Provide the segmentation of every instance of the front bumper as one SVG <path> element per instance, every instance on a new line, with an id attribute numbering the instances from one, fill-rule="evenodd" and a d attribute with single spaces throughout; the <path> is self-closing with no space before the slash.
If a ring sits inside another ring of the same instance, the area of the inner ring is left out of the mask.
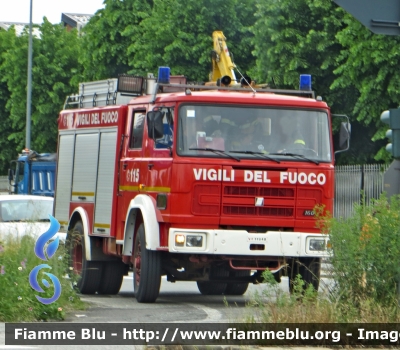
<path id="1" fill-rule="evenodd" d="M 330 254 L 326 248 L 328 244 L 328 236 L 316 233 L 294 232 L 268 231 L 264 233 L 250 233 L 244 230 L 198 230 L 170 228 L 168 246 L 169 252 L 178 253 L 227 255 L 260 256 L 283 257 L 328 257 Z"/>

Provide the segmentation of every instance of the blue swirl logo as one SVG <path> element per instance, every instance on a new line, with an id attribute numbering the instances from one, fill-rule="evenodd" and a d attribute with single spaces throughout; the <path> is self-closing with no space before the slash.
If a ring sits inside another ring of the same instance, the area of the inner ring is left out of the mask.
<path id="1" fill-rule="evenodd" d="M 50 228 L 45 232 L 39 236 L 35 244 L 34 251 L 36 256 L 42 260 L 46 261 L 52 257 L 53 257 L 57 250 L 59 245 L 59 237 L 57 237 L 46 246 L 46 243 L 50 241 L 52 237 L 56 235 L 60 228 L 60 224 L 53 216 L 49 215 L 50 221 Z M 37 295 L 36 297 L 42 304 L 51 304 L 59 298 L 61 294 L 61 285 L 57 277 L 50 273 L 45 272 L 52 282 L 54 286 L 54 295 L 50 298 L 43 298 Z M 43 293 L 44 291 L 38 282 L 38 275 L 41 269 L 52 269 L 48 264 L 40 264 L 32 269 L 29 275 L 29 282 L 32 288 L 38 292 Z M 42 279 L 42 284 L 47 288 L 51 287 L 49 283 L 46 279 Z"/>

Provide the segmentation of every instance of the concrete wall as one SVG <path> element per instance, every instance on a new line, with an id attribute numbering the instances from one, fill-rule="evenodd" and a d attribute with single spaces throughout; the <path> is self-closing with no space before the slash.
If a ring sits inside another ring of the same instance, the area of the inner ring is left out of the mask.
<path id="1" fill-rule="evenodd" d="M 0 176 L 0 193 L 2 194 L 7 193 L 8 195 L 8 177 L 6 176 Z"/>

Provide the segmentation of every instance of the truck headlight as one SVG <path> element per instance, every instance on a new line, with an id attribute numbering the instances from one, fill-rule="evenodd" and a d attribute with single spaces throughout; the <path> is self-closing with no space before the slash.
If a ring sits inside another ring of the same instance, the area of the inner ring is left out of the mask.
<path id="1" fill-rule="evenodd" d="M 182 232 L 176 232 L 174 236 L 174 243 L 175 247 L 184 248 L 182 249 L 189 248 L 196 248 L 196 250 L 204 250 L 205 247 L 206 237 L 205 233 Z"/>
<path id="2" fill-rule="evenodd" d="M 326 240 L 324 239 L 310 239 L 309 242 L 309 250 L 312 251 L 325 251 L 326 249 Z"/>
<path id="3" fill-rule="evenodd" d="M 202 247 L 203 243 L 203 237 L 199 235 L 188 235 L 186 238 L 186 246 L 189 247 Z"/>

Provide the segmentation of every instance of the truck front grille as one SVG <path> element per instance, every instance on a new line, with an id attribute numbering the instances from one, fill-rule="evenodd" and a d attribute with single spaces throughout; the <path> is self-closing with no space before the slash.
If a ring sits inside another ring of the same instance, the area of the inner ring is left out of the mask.
<path id="1" fill-rule="evenodd" d="M 294 217 L 295 189 L 293 188 L 278 188 L 250 186 L 224 186 L 223 193 L 222 213 L 225 215 L 236 216 L 246 216 L 277 217 L 286 217 L 284 218 Z M 265 202 L 264 206 L 257 207 L 254 203 L 256 197 L 260 197 L 264 198 Z"/>
<path id="2" fill-rule="evenodd" d="M 224 186 L 224 195 L 258 196 L 271 197 L 289 197 L 294 198 L 295 192 L 294 188 L 281 188 L 259 187 L 235 186 Z"/>
<path id="3" fill-rule="evenodd" d="M 261 208 L 251 207 L 231 206 L 227 206 L 223 205 L 223 214 L 228 215 L 248 215 L 261 216 L 284 217 L 293 217 L 294 209 L 292 208 L 281 208 L 269 207 L 271 208 L 265 207 Z"/>

